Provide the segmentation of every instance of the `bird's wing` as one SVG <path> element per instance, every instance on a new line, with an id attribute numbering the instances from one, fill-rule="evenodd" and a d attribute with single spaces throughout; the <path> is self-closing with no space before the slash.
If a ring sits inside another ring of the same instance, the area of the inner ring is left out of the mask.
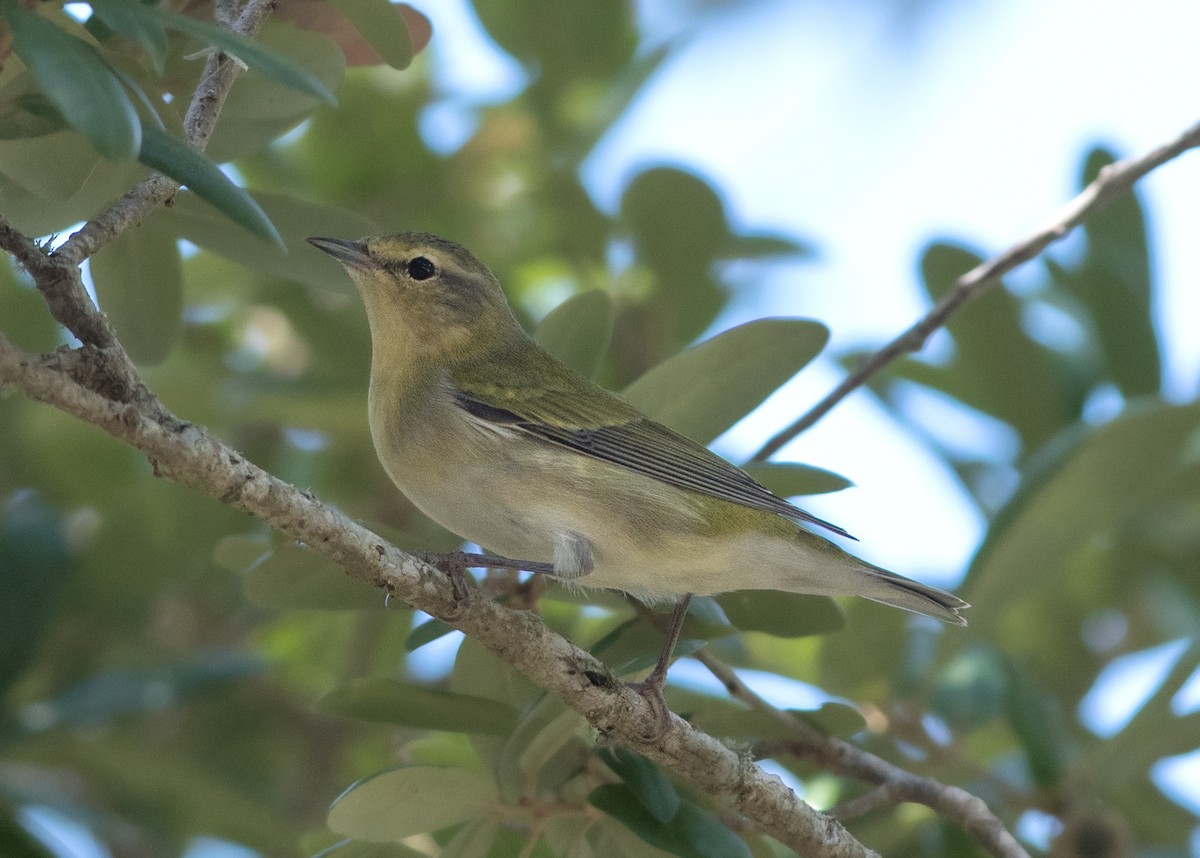
<path id="1" fill-rule="evenodd" d="M 642 415 L 626 402 L 562 365 L 536 346 L 476 368 L 461 368 L 450 374 L 457 405 L 480 422 L 518 430 L 528 435 L 634 471 L 671 485 L 737 504 L 814 524 L 844 536 L 851 536 L 843 529 L 813 516 L 769 491 L 740 469 L 698 443 Z M 528 379 L 538 379 L 536 387 Z"/>

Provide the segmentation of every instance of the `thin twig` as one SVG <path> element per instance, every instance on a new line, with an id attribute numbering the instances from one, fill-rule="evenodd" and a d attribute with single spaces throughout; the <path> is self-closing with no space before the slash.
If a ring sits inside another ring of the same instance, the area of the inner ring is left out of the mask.
<path id="1" fill-rule="evenodd" d="M 772 756 L 780 752 L 815 760 L 827 770 L 876 785 L 876 789 L 836 807 L 831 814 L 843 820 L 865 813 L 882 805 L 909 802 L 923 804 L 964 829 L 997 858 L 1029 858 L 1028 854 L 981 799 L 960 788 L 909 772 L 838 738 L 824 735 L 790 714 L 772 705 L 744 684 L 732 669 L 718 658 L 705 650 L 699 650 L 691 655 L 706 666 L 734 697 L 756 710 L 770 715 L 791 732 L 792 738 L 761 743 L 756 747 L 764 756 Z"/>
<path id="2" fill-rule="evenodd" d="M 138 224 L 155 208 L 170 199 L 180 187 L 177 181 L 156 172 L 141 182 L 71 236 L 53 255 L 74 267 L 125 231 Z M 183 129 L 188 144 L 197 151 L 204 151 L 212 135 L 219 114 L 241 67 L 222 53 L 214 52 L 209 55 L 184 118 Z M 278 4 L 278 0 L 248 0 L 232 28 L 234 32 L 249 37 L 257 35 L 266 19 Z"/>
<path id="3" fill-rule="evenodd" d="M 1136 159 L 1128 159 L 1106 166 L 1088 186 L 1032 235 L 958 278 L 953 286 L 922 319 L 866 359 L 831 392 L 792 424 L 772 437 L 751 459 L 756 462 L 764 461 L 800 434 L 816 423 L 849 394 L 861 386 L 899 357 L 920 350 L 931 334 L 944 325 L 954 312 L 998 284 L 1002 276 L 1036 257 L 1050 245 L 1066 236 L 1092 214 L 1131 190 L 1134 184 L 1148 173 L 1185 152 L 1200 145 L 1200 122 L 1171 141 Z"/>

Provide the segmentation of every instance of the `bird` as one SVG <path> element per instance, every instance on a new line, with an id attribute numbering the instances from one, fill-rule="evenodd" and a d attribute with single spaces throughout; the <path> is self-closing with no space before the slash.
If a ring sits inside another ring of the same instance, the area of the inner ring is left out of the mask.
<path id="1" fill-rule="evenodd" d="M 691 596 L 750 589 L 832 596 L 858 596 L 957 625 L 966 625 L 959 611 L 970 606 L 957 596 L 888 571 L 856 557 L 817 532 L 849 535 L 772 493 L 739 468 L 702 445 L 649 418 L 621 398 L 556 360 L 525 332 L 513 314 L 499 280 L 461 244 L 424 232 L 402 232 L 355 239 L 309 237 L 309 243 L 341 262 L 365 304 L 372 343 L 368 411 L 372 442 L 388 477 L 422 512 L 460 537 L 573 585 L 623 591 L 647 603 L 674 602 L 666 644 L 652 673 L 636 687 L 663 711 L 662 687 Z"/>

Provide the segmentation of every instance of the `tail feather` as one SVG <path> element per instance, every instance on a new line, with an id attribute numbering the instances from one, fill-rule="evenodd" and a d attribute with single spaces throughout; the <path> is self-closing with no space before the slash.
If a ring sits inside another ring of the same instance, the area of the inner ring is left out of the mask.
<path id="1" fill-rule="evenodd" d="M 867 567 L 862 589 L 858 594 L 868 599 L 888 605 L 935 618 L 948 623 L 963 626 L 968 622 L 959 614 L 959 610 L 971 607 L 969 603 L 950 593 L 875 567 Z"/>

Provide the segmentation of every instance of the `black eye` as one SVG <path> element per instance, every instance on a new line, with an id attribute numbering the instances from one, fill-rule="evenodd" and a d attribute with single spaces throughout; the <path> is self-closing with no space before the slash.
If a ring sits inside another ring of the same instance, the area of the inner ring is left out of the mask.
<path id="1" fill-rule="evenodd" d="M 418 256 L 408 262 L 406 268 L 408 275 L 413 279 L 419 281 L 425 280 L 433 276 L 436 272 L 436 267 L 431 260 L 423 256 Z"/>

